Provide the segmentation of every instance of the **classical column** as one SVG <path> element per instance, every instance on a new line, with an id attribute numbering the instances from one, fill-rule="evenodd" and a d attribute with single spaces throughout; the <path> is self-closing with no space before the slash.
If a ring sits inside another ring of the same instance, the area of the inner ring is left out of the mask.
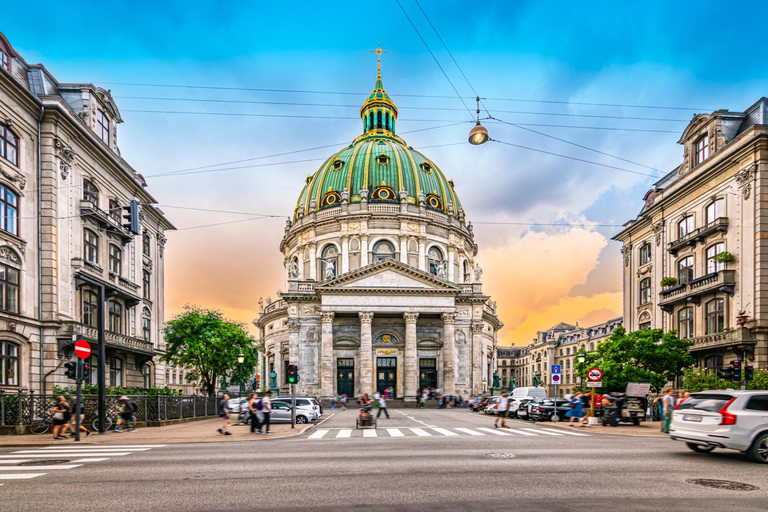
<path id="1" fill-rule="evenodd" d="M 361 333 L 360 338 L 360 387 L 361 393 L 368 393 L 370 397 L 373 392 L 373 371 L 372 336 L 371 326 L 374 314 L 371 312 L 359 312 Z"/>
<path id="2" fill-rule="evenodd" d="M 321 313 L 322 324 L 321 331 L 321 369 L 320 373 L 321 379 L 321 395 L 324 397 L 332 397 L 334 393 L 333 379 L 334 375 L 333 368 L 333 328 L 334 312 L 330 311 L 325 311 Z"/>
<path id="3" fill-rule="evenodd" d="M 361 262 L 361 266 L 366 266 L 368 263 L 368 236 L 363 234 L 360 238 L 361 242 L 361 256 L 360 254 Z"/>
<path id="4" fill-rule="evenodd" d="M 444 323 L 443 332 L 443 391 L 445 395 L 455 395 L 455 369 L 456 363 L 454 322 L 456 317 L 456 313 L 443 313 L 441 317 Z"/>
<path id="5" fill-rule="evenodd" d="M 401 262 L 406 264 L 408 263 L 407 246 L 407 236 L 405 235 L 401 235 L 400 240 L 400 260 Z"/>
<path id="6" fill-rule="evenodd" d="M 418 268 L 423 271 L 426 271 L 426 248 L 425 250 L 426 239 L 422 237 L 419 240 L 419 259 Z"/>
<path id="7" fill-rule="evenodd" d="M 349 270 L 349 235 L 341 235 L 341 250 L 342 254 L 341 265 L 341 272 L 339 275 L 347 273 Z"/>
<path id="8" fill-rule="evenodd" d="M 298 319 L 292 319 L 288 321 L 289 339 L 289 363 L 300 365 L 299 357 L 299 337 L 300 325 Z M 281 384 L 279 381 L 278 388 Z"/>
<path id="9" fill-rule="evenodd" d="M 483 323 L 473 323 L 472 328 L 472 389 L 474 393 L 483 393 L 483 384 L 482 380 L 483 376 L 483 358 L 485 357 L 483 353 L 483 344 L 482 339 Z"/>
<path id="10" fill-rule="evenodd" d="M 405 332 L 405 345 L 404 358 L 405 362 L 404 385 L 404 398 L 412 400 L 418 395 L 418 373 L 417 334 L 417 321 L 419 314 L 412 312 L 406 312 L 404 315 L 406 325 Z"/>
<path id="11" fill-rule="evenodd" d="M 455 252 L 454 248 L 449 246 L 448 253 L 448 280 L 451 282 L 457 282 L 455 275 L 455 270 L 454 266 L 455 258 Z"/>
<path id="12" fill-rule="evenodd" d="M 316 250 L 316 244 L 311 242 L 308 246 L 310 250 L 309 280 L 316 280 L 317 278 Z"/>

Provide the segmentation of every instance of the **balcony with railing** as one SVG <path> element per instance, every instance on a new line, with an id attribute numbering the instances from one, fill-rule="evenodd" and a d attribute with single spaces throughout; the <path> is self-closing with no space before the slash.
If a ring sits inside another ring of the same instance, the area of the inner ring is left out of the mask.
<path id="1" fill-rule="evenodd" d="M 739 328 L 716 333 L 695 337 L 691 339 L 695 344 L 688 349 L 692 352 L 713 349 L 721 349 L 732 346 L 755 345 L 756 339 L 749 329 L 745 328 Z"/>
<path id="2" fill-rule="evenodd" d="M 116 219 L 107 212 L 97 207 L 94 203 L 89 200 L 80 200 L 80 216 L 83 218 L 88 218 L 97 223 L 100 228 L 118 237 L 124 245 L 133 240 L 133 234 L 127 229 L 122 226 L 119 215 Z"/>
<path id="3" fill-rule="evenodd" d="M 704 244 L 709 236 L 716 233 L 726 233 L 728 229 L 728 217 L 720 217 L 711 222 L 706 225 L 692 231 L 684 236 L 673 241 L 668 244 L 668 252 L 674 256 L 682 249 L 687 246 L 695 247 L 697 243 Z"/>
<path id="4" fill-rule="evenodd" d="M 150 355 L 154 355 L 154 350 L 153 343 L 143 339 L 109 331 L 105 331 L 105 346 L 114 349 L 118 349 Z M 64 330 L 69 334 L 75 335 L 79 338 L 83 338 L 94 344 L 98 341 L 98 332 L 96 328 L 91 326 L 79 323 L 69 323 Z"/>
<path id="5" fill-rule="evenodd" d="M 686 302 L 699 305 L 702 296 L 717 292 L 725 293 L 729 295 L 733 295 L 736 282 L 735 275 L 736 270 L 722 270 L 694 279 L 687 283 L 668 288 L 661 291 L 659 305 L 663 311 L 671 312 L 675 304 Z"/>

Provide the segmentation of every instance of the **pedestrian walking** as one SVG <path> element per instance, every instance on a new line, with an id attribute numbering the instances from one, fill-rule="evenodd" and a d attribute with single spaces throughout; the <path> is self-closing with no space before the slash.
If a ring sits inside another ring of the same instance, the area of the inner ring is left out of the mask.
<path id="1" fill-rule="evenodd" d="M 90 431 L 84 424 L 84 406 L 81 402 L 79 409 L 80 419 L 80 431 L 86 433 L 86 436 L 90 435 Z M 73 430 L 69 437 L 75 437 L 76 421 L 75 415 L 73 413 L 70 428 Z"/>
<path id="2" fill-rule="evenodd" d="M 381 415 L 382 411 L 383 411 L 386 416 L 387 419 L 390 419 L 390 417 L 387 410 L 386 398 L 383 396 L 381 396 L 378 401 L 378 411 L 376 417 L 377 418 Z"/>
<path id="3" fill-rule="evenodd" d="M 509 401 L 505 392 L 504 392 L 496 403 L 496 407 L 497 417 L 494 423 L 494 427 L 498 429 L 498 422 L 500 418 L 502 421 L 502 428 L 510 428 L 507 424 L 507 413 L 508 409 Z"/>
<path id="4" fill-rule="evenodd" d="M 133 402 L 129 400 L 127 396 L 121 396 L 119 400 L 121 405 L 117 424 L 115 428 L 115 432 L 120 433 L 126 430 L 133 432 L 137 432 L 133 425 L 134 414 L 138 406 Z"/>
<path id="5" fill-rule="evenodd" d="M 259 419 L 259 413 L 262 407 L 260 400 L 257 393 L 251 393 L 248 404 L 248 409 L 250 412 L 250 421 L 251 425 L 250 432 L 254 434 L 257 430 L 261 431 L 261 423 Z"/>
<path id="6" fill-rule="evenodd" d="M 57 396 L 57 402 L 53 408 L 53 440 L 65 440 L 66 438 L 65 434 L 67 429 L 70 418 L 70 405 L 67 400 L 63 395 Z"/>
<path id="7" fill-rule="evenodd" d="M 583 401 L 581 399 L 581 393 L 576 393 L 570 400 L 571 409 L 566 413 L 566 417 L 570 418 L 569 421 L 569 426 L 573 426 L 573 424 L 579 421 L 584 417 L 583 405 Z"/>
<path id="8" fill-rule="evenodd" d="M 426 402 L 429 397 L 429 393 L 426 387 L 425 389 L 424 387 L 419 404 L 420 409 L 421 408 L 425 408 Z"/>
<path id="9" fill-rule="evenodd" d="M 224 394 L 220 402 L 219 407 L 218 415 L 223 419 L 223 425 L 217 430 L 220 434 L 227 435 L 232 435 L 228 429 L 230 422 L 230 413 L 228 405 L 229 395 Z"/>
<path id="10" fill-rule="evenodd" d="M 672 412 L 675 406 L 674 393 L 674 389 L 668 389 L 662 398 L 662 412 L 663 416 L 662 421 L 662 432 L 668 434 L 669 434 L 669 430 L 671 421 Z"/>
<path id="11" fill-rule="evenodd" d="M 347 407 L 347 402 L 348 398 L 347 398 L 346 394 L 342 394 L 341 397 L 341 403 L 342 411 L 346 411 Z"/>
<path id="12" fill-rule="evenodd" d="M 270 429 L 271 421 L 270 421 L 272 409 L 271 404 L 271 391 L 267 391 L 261 401 L 262 403 L 262 411 L 264 418 L 262 424 L 262 428 L 265 429 L 265 435 L 273 435 Z"/>
<path id="13" fill-rule="evenodd" d="M 336 405 L 339 400 L 339 396 L 337 394 L 336 396 L 331 398 L 331 402 L 330 406 L 332 411 L 335 410 Z"/>

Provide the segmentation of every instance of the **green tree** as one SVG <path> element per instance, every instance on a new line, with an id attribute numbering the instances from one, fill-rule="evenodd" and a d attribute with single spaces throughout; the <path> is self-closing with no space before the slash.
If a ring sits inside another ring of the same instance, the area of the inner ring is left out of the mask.
<path id="1" fill-rule="evenodd" d="M 160 360 L 189 370 L 186 377 L 191 380 L 199 380 L 210 395 L 215 395 L 217 382 L 221 376 L 228 377 L 239 382 L 237 355 L 241 352 L 245 357 L 242 367 L 244 379 L 251 374 L 258 363 L 258 353 L 261 347 L 247 331 L 244 325 L 224 318 L 221 312 L 214 310 L 208 310 L 186 305 L 183 312 L 167 323 L 164 331 L 166 346 L 166 352 Z"/>
<path id="2" fill-rule="evenodd" d="M 609 339 L 599 344 L 596 351 L 588 355 L 583 368 L 596 367 L 603 371 L 603 391 L 624 391 L 629 382 L 649 382 L 655 390 L 660 391 L 668 382 L 672 382 L 696 361 L 687 351 L 692 342 L 678 338 L 675 331 L 665 333 L 660 329 L 645 329 L 627 333 L 623 327 L 618 327 L 612 333 Z"/>

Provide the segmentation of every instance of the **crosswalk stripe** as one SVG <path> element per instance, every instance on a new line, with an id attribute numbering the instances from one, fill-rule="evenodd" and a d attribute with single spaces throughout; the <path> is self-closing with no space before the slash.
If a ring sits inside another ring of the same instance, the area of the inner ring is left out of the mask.
<path id="1" fill-rule="evenodd" d="M 516 433 L 527 436 L 535 436 L 538 435 L 533 433 L 522 431 L 524 430 L 513 429 L 509 428 L 508 431 Z"/>
<path id="2" fill-rule="evenodd" d="M 482 431 L 497 435 L 506 436 L 511 436 L 512 434 L 503 430 L 494 429 L 488 428 L 478 428 L 478 430 L 482 430 Z"/>
<path id="3" fill-rule="evenodd" d="M 430 437 L 433 435 L 420 428 L 410 428 L 411 431 L 415 434 L 420 437 Z"/>
<path id="4" fill-rule="evenodd" d="M 74 463 L 97 462 L 101 462 L 102 461 L 109 460 L 108 456 L 107 458 L 92 458 L 82 459 L 71 461 Z"/>
<path id="5" fill-rule="evenodd" d="M 79 464 L 64 464 L 60 465 L 51 465 L 29 466 L 22 466 L 8 467 L 0 466 L 0 471 L 34 470 L 36 471 L 45 470 L 59 470 L 76 468 L 82 466 Z"/>
<path id="6" fill-rule="evenodd" d="M 46 458 L 50 459 L 54 456 L 69 457 L 71 458 L 76 457 L 85 457 L 122 456 L 129 455 L 129 452 L 115 452 L 94 454 L 62 452 L 58 452 L 54 454 L 48 453 L 32 453 L 23 455 L 24 459 L 35 458 Z M 7 459 L 18 458 L 20 455 L 0 455 L 0 459 Z"/>
<path id="7" fill-rule="evenodd" d="M 447 429 L 433 427 L 432 429 L 444 435 L 445 436 L 458 436 L 458 434 Z"/>
<path id="8" fill-rule="evenodd" d="M 524 429 L 520 429 L 530 432 L 532 432 L 535 434 L 543 434 L 553 436 L 557 436 L 562 435 L 558 432 L 556 432 L 548 431 L 544 429 L 540 429 L 522 428 Z"/>
<path id="9" fill-rule="evenodd" d="M 352 430 L 350 429 L 341 429 L 337 434 L 336 438 L 347 438 L 351 436 Z"/>
<path id="10" fill-rule="evenodd" d="M 377 437 L 377 433 L 375 429 L 371 429 L 369 430 L 364 430 L 363 433 L 363 437 L 366 438 L 372 438 Z"/>
<path id="11" fill-rule="evenodd" d="M 485 434 L 478 432 L 472 430 L 467 428 L 455 428 L 455 430 L 475 436 L 484 436 Z"/>
<path id="12" fill-rule="evenodd" d="M 399 429 L 393 428 L 392 428 L 387 429 L 387 430 L 391 437 L 404 437 L 404 435 Z"/>
<path id="13" fill-rule="evenodd" d="M 3 464 L 15 464 L 29 462 L 29 459 L 8 459 L 6 460 L 0 460 L 0 465 Z"/>
<path id="14" fill-rule="evenodd" d="M 137 452 L 150 450 L 150 448 L 135 448 L 131 449 L 127 448 L 122 448 L 118 449 L 114 448 L 81 448 L 75 447 L 61 450 L 57 449 L 46 449 L 26 450 L 11 452 L 14 453 L 51 453 L 68 452 L 89 453 L 112 452 Z"/>
<path id="15" fill-rule="evenodd" d="M 577 436 L 584 436 L 588 437 L 590 435 L 588 434 L 573 432 L 566 430 L 558 430 L 557 432 L 560 434 L 570 435 Z M 545 429 L 541 429 L 543 430 L 551 432 L 555 432 L 555 431 L 556 430 Z"/>
<path id="16" fill-rule="evenodd" d="M 89 449 L 96 448 L 108 448 L 112 449 L 117 448 L 121 449 L 150 448 L 156 448 L 165 447 L 166 445 L 159 444 L 153 445 L 141 445 L 137 444 L 133 445 L 102 445 L 85 444 L 81 445 L 68 445 L 70 446 L 54 445 L 45 447 L 41 447 L 41 449 L 67 449 L 73 446 L 77 448 Z"/>
<path id="17" fill-rule="evenodd" d="M 319 430 L 309 436 L 309 439 L 319 439 L 325 436 L 329 431 L 330 430 L 324 429 L 323 430 Z"/>
<path id="18" fill-rule="evenodd" d="M 0 474 L 0 480 L 5 480 L 26 479 L 30 479 L 45 475 L 48 473 L 22 473 L 20 474 Z"/>

